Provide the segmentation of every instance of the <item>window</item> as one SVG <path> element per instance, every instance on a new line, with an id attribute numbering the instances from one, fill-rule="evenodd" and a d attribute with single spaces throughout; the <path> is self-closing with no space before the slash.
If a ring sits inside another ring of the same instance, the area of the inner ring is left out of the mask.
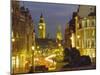
<path id="1" fill-rule="evenodd" d="M 93 19 L 92 22 L 92 26 L 95 26 L 95 19 Z"/>
<path id="2" fill-rule="evenodd" d="M 89 48 L 92 48 L 91 44 L 92 46 L 92 41 L 90 39 L 89 41 Z"/>
<path id="3" fill-rule="evenodd" d="M 86 20 L 82 20 L 82 27 L 86 27 L 87 25 L 87 24 Z"/>
<path id="4" fill-rule="evenodd" d="M 85 20 L 85 27 L 87 27 L 87 20 Z"/>
<path id="5" fill-rule="evenodd" d="M 87 48 L 88 43 L 87 39 L 86 41 L 85 48 Z"/>
<path id="6" fill-rule="evenodd" d="M 94 21 L 92 19 L 92 26 L 94 26 Z"/>
<path id="7" fill-rule="evenodd" d="M 92 37 L 95 38 L 95 30 L 93 30 L 92 33 Z"/>
<path id="8" fill-rule="evenodd" d="M 87 40 L 87 48 L 90 48 L 90 42 L 91 41 Z"/>
<path id="9" fill-rule="evenodd" d="M 96 47 L 95 42 L 95 40 L 92 40 L 91 47 L 94 48 Z"/>
<path id="10" fill-rule="evenodd" d="M 87 20 L 87 26 L 89 26 L 89 20 Z"/>

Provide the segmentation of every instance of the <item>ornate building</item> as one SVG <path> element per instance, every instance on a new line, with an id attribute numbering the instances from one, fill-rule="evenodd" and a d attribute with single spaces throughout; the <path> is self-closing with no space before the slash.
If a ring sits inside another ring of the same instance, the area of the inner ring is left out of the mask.
<path id="1" fill-rule="evenodd" d="M 39 23 L 38 28 L 38 38 L 45 39 L 46 37 L 46 25 L 42 14 L 41 14 Z"/>
<path id="2" fill-rule="evenodd" d="M 74 18 L 76 19 L 76 23 L 75 21 L 76 25 L 75 31 L 76 29 L 75 36 L 75 43 L 76 47 L 80 50 L 81 55 L 87 55 L 91 57 L 92 61 L 96 62 L 93 60 L 95 60 L 96 54 L 96 19 L 95 15 L 88 15 L 90 16 L 79 19 L 78 17 Z"/>
<path id="3" fill-rule="evenodd" d="M 78 12 L 73 12 L 73 14 L 72 18 L 69 22 L 69 28 L 68 26 L 65 30 L 65 44 L 68 48 L 69 47 L 68 44 L 72 46 L 73 47 L 77 47 L 75 48 L 79 49 L 81 55 L 87 55 L 91 57 L 93 63 L 94 61 L 95 63 L 96 51 L 96 33 L 95 35 L 96 31 L 96 10 L 95 6 L 82 6 L 84 5 L 78 7 L 80 8 L 76 11 Z"/>

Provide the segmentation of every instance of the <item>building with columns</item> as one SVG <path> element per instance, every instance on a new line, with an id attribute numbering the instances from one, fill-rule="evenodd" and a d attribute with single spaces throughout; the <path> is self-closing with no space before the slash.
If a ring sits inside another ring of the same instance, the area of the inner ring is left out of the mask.
<path id="1" fill-rule="evenodd" d="M 77 16 L 74 18 L 76 19 L 75 24 L 76 25 L 75 30 L 76 31 L 75 34 L 75 43 L 76 49 L 77 47 L 80 51 L 81 55 L 87 55 L 91 57 L 89 58 L 91 58 L 93 62 L 95 62 L 96 52 L 96 16 L 94 15 L 89 15 L 88 17 L 80 18 Z"/>
<path id="2" fill-rule="evenodd" d="M 92 60 L 92 62 L 95 62 L 96 54 L 96 10 L 95 6 L 88 6 L 80 5 L 78 10 L 76 11 L 78 12 L 73 12 L 73 14 L 72 18 L 69 22 L 69 28 L 65 28 L 68 30 L 64 33 L 66 34 L 65 37 L 66 35 L 65 39 L 72 39 L 70 40 L 71 44 L 72 47 L 76 47 L 80 52 L 81 55 L 85 55 L 90 56 L 90 57 Z M 67 33 L 69 33 L 69 37 L 68 37 Z"/>

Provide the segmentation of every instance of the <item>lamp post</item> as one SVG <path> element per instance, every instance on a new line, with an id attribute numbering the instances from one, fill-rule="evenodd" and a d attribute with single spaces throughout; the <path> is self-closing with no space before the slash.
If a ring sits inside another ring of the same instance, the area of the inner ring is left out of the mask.
<path id="1" fill-rule="evenodd" d="M 32 69 L 34 65 L 34 73 L 35 71 L 35 65 L 34 58 L 34 54 L 35 46 L 32 46 Z"/>
<path id="2" fill-rule="evenodd" d="M 12 38 L 12 42 L 15 42 L 15 40 L 16 39 Z"/>
<path id="3" fill-rule="evenodd" d="M 15 62 L 16 58 L 12 56 L 12 66 L 13 72 L 12 72 L 14 75 L 14 71 L 16 66 L 16 60 Z M 15 38 L 12 37 L 11 42 L 12 40 L 12 49 L 14 49 L 14 46 Z"/>
<path id="4" fill-rule="evenodd" d="M 15 58 L 16 57 L 12 57 L 12 66 L 13 72 L 12 72 L 14 75 L 14 68 L 16 63 Z"/>

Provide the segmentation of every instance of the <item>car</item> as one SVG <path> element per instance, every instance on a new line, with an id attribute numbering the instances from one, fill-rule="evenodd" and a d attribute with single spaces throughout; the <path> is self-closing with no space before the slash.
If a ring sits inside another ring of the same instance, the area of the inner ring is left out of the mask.
<path id="1" fill-rule="evenodd" d="M 34 71 L 37 72 L 45 72 L 46 71 L 47 73 L 48 69 L 45 65 L 40 65 L 38 66 L 31 66 L 29 72 L 29 73 L 33 73 Z"/>

